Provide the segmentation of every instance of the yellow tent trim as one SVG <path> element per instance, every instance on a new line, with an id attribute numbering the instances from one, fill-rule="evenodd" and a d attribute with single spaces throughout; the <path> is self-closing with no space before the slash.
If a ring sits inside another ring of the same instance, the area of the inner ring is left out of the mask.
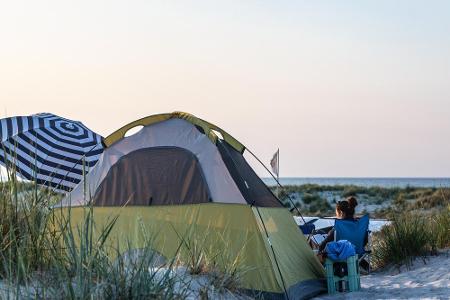
<path id="1" fill-rule="evenodd" d="M 177 118 L 185 120 L 197 126 L 201 127 L 210 140 L 214 143 L 216 143 L 218 138 L 219 138 L 214 131 L 219 132 L 222 136 L 224 140 L 234 148 L 241 153 L 245 150 L 245 146 L 225 131 L 219 127 L 206 121 L 196 117 L 188 113 L 182 112 L 175 112 L 171 113 L 160 114 L 154 115 L 143 118 L 130 123 L 122 127 L 108 136 L 103 141 L 106 147 L 109 147 L 120 140 L 124 138 L 126 132 L 135 127 L 140 126 L 147 126 L 174 118 Z"/>

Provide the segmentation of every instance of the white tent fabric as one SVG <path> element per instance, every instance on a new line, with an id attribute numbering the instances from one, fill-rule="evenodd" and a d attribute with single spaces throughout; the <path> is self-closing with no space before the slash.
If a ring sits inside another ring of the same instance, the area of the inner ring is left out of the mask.
<path id="1" fill-rule="evenodd" d="M 217 148 L 206 135 L 202 134 L 193 124 L 181 119 L 171 119 L 145 127 L 135 134 L 119 141 L 108 148 L 104 151 L 95 167 L 92 169 L 86 177 L 85 182 L 82 181 L 71 193 L 66 196 L 58 206 L 79 206 L 86 205 L 90 199 L 94 197 L 96 191 L 102 181 L 107 175 L 111 167 L 122 157 L 134 151 L 145 148 L 169 146 L 183 148 L 188 150 L 196 156 L 199 162 L 210 191 L 213 202 L 247 204 L 225 165 Z"/>

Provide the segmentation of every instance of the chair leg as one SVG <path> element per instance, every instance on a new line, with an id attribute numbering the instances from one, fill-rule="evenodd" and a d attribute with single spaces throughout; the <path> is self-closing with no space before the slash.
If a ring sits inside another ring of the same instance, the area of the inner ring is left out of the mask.
<path id="1" fill-rule="evenodd" d="M 358 259 L 358 265 L 361 266 L 363 262 L 364 263 L 368 263 L 366 264 L 368 265 L 362 269 L 365 271 L 366 271 L 366 267 L 367 267 L 367 274 L 370 274 L 371 269 L 370 268 L 370 253 L 367 253 Z"/>
<path id="2" fill-rule="evenodd" d="M 354 256 L 347 259 L 348 279 L 348 283 L 349 291 L 353 292 L 359 290 L 358 286 L 359 286 L 358 282 L 360 277 L 359 272 L 359 261 L 356 256 Z"/>
<path id="3" fill-rule="evenodd" d="M 334 262 L 327 258 L 325 262 L 326 275 L 327 279 L 327 288 L 329 294 L 335 294 L 337 291 L 336 284 L 338 284 L 342 281 L 346 282 L 346 290 L 351 292 L 360 290 L 360 282 L 359 261 L 357 256 L 353 256 L 344 261 L 340 261 L 347 263 L 347 275 L 343 277 L 338 277 L 334 275 Z"/>
<path id="4" fill-rule="evenodd" d="M 327 258 L 325 262 L 326 271 L 327 283 L 328 294 L 335 294 L 336 292 L 336 283 L 334 279 L 334 273 L 333 266 L 333 262 Z"/>

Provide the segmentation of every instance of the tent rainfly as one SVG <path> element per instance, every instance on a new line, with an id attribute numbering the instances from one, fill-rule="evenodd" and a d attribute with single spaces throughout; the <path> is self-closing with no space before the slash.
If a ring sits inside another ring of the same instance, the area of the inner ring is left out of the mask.
<path id="1" fill-rule="evenodd" d="M 250 167 L 243 155 L 245 147 L 225 131 L 214 125 L 187 113 L 177 112 L 150 116 L 133 122 L 121 128 L 104 139 L 105 149 L 97 164 L 80 184 L 55 207 L 65 212 L 70 208 L 72 222 L 82 222 L 85 206 L 92 204 L 96 224 L 104 224 L 116 213 L 118 217 L 111 236 L 121 245 L 132 242 L 134 248 L 142 247 L 143 239 L 138 229 L 144 227 L 153 237 L 154 250 L 168 259 L 185 251 L 180 245 L 183 237 L 200 236 L 209 253 L 220 253 L 219 266 L 239 256 L 239 265 L 244 271 L 241 280 L 242 286 L 246 289 L 260 293 L 267 299 L 300 299 L 312 297 L 325 290 L 323 268 L 308 245 L 291 215 Z M 140 131 L 125 138 L 128 131 L 136 126 L 143 126 Z"/>

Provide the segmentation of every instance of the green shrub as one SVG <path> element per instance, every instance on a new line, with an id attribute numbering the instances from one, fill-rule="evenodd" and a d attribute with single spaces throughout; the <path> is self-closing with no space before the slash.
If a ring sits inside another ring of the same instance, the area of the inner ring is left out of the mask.
<path id="1" fill-rule="evenodd" d="M 346 186 L 342 192 L 342 195 L 344 198 L 352 196 L 357 196 L 357 194 L 364 193 L 366 190 L 367 189 L 363 187 L 351 186 Z"/>
<path id="2" fill-rule="evenodd" d="M 310 203 L 316 202 L 321 200 L 321 197 L 316 194 L 313 194 L 305 193 L 302 198 L 303 202 L 306 204 L 312 204 Z"/>
<path id="3" fill-rule="evenodd" d="M 441 189 L 435 191 L 431 194 L 422 194 L 412 206 L 412 209 L 429 209 L 438 207 L 439 208 L 446 207 L 449 203 L 450 195 L 450 191 L 447 189 Z"/>
<path id="4" fill-rule="evenodd" d="M 389 226 L 385 226 L 378 234 L 374 236 L 373 253 L 375 267 L 382 267 L 391 263 L 397 265 L 405 264 L 409 265 L 412 261 L 414 257 L 420 256 L 424 256 L 430 253 L 431 249 L 430 240 L 430 233 L 427 224 L 427 219 L 418 215 L 406 214 L 394 218 Z"/>
<path id="5" fill-rule="evenodd" d="M 308 208 L 308 212 L 312 214 L 319 215 L 324 215 L 329 214 L 333 212 L 333 209 L 326 199 L 321 198 L 319 197 L 318 199 L 310 204 Z"/>
<path id="6" fill-rule="evenodd" d="M 429 225 L 432 238 L 433 243 L 434 241 L 433 248 L 440 249 L 450 247 L 450 204 L 447 208 L 436 214 L 431 216 Z"/>
<path id="7" fill-rule="evenodd" d="M 287 190 L 283 188 L 279 188 L 278 191 L 278 198 L 283 201 L 287 201 L 289 196 L 290 196 L 290 195 Z M 272 192 L 276 195 L 277 190 L 275 189 L 273 189 Z"/>
<path id="8" fill-rule="evenodd" d="M 286 201 L 286 199 L 283 203 L 284 206 L 289 209 L 292 208 L 292 203 L 290 201 Z"/>
<path id="9" fill-rule="evenodd" d="M 374 234 L 373 253 L 375 267 L 382 267 L 390 264 L 399 265 L 404 264 L 409 265 L 415 257 L 419 257 L 436 253 L 438 249 L 450 247 L 450 205 L 447 208 L 435 214 L 429 215 L 414 213 L 405 213 L 399 216 L 394 217 L 391 224 L 382 228 L 379 233 Z"/>
<path id="10" fill-rule="evenodd" d="M 404 211 L 406 208 L 407 203 L 405 198 L 404 194 L 400 194 L 394 199 L 393 203 L 395 210 L 400 211 Z"/>

